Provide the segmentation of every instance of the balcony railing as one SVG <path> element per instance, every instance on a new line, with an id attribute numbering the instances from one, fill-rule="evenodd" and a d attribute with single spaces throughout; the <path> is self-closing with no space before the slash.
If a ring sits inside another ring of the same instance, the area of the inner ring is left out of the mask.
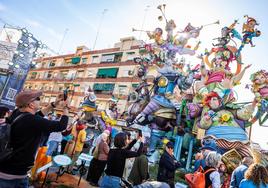
<path id="1" fill-rule="evenodd" d="M 51 70 L 68 69 L 74 68 L 75 69 L 82 68 L 86 68 L 103 67 L 121 66 L 132 65 L 136 65 L 136 63 L 132 60 L 125 60 L 127 61 L 107 62 L 95 63 L 85 64 L 81 64 L 75 65 L 71 64 L 51 67 L 41 67 L 32 69 L 29 71 L 34 71 Z"/>

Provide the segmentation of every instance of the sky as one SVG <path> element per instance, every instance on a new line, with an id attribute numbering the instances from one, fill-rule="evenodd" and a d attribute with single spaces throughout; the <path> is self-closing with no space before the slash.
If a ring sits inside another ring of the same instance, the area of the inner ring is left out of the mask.
<path id="1" fill-rule="evenodd" d="M 203 28 L 198 40 L 190 40 L 192 46 L 200 39 L 201 43 L 198 53 L 203 53 L 205 48 L 211 49 L 212 39 L 220 36 L 220 29 L 225 26 L 229 26 L 235 19 L 239 19 L 239 24 L 236 29 L 241 32 L 242 25 L 245 20 L 244 15 L 248 15 L 257 19 L 260 24 L 258 28 L 263 34 L 258 38 L 254 38 L 254 43 L 256 47 L 252 48 L 248 45 L 242 51 L 243 64 L 253 64 L 244 77 L 241 84 L 235 88 L 237 93 L 239 102 L 252 101 L 253 95 L 245 86 L 249 81 L 250 74 L 258 70 L 263 69 L 268 70 L 267 52 L 268 46 L 268 1 L 264 0 L 227 0 L 223 1 L 215 0 L 113 0 L 48 0 L 44 1 L 38 0 L 29 0 L 25 1 L 17 0 L 0 0 L 0 27 L 6 22 L 14 26 L 25 27 L 36 37 L 56 52 L 61 54 L 74 53 L 77 46 L 84 45 L 91 49 L 93 49 L 95 39 L 98 31 L 99 33 L 94 50 L 113 47 L 114 43 L 119 42 L 120 38 L 132 36 L 150 43 L 144 32 L 132 32 L 132 28 L 148 30 L 152 31 L 155 27 L 160 27 L 164 28 L 164 21 L 160 22 L 157 18 L 161 15 L 159 10 L 156 7 L 160 4 L 166 4 L 166 13 L 167 19 L 174 19 L 177 26 L 176 30 L 182 30 L 189 22 L 195 26 L 199 26 L 212 23 L 220 19 L 220 25 L 213 25 Z M 268 129 L 254 124 L 252 133 L 253 141 L 260 143 L 261 146 L 268 149 Z M 195 57 L 185 56 L 186 60 L 194 65 L 200 61 Z M 102 12 L 107 9 L 104 14 Z"/>

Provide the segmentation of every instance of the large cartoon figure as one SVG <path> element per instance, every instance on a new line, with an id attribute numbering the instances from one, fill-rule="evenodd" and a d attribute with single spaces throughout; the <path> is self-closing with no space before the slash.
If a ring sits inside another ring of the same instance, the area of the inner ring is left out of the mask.
<path id="1" fill-rule="evenodd" d="M 254 110 L 253 104 L 242 107 L 236 108 L 229 106 L 224 104 L 221 97 L 217 93 L 213 91 L 206 95 L 205 101 L 205 105 L 203 109 L 199 127 L 206 130 L 205 137 L 211 137 L 215 139 L 217 144 L 219 148 L 223 149 L 223 151 L 227 151 L 231 149 L 236 149 L 241 156 L 243 157 L 252 155 L 250 149 L 249 145 L 249 141 L 246 130 L 245 132 L 246 123 L 251 117 Z"/>
<path id="2" fill-rule="evenodd" d="M 259 37 L 261 35 L 261 31 L 255 28 L 259 24 L 256 20 L 255 18 L 249 17 L 247 15 L 243 16 L 248 19 L 247 20 L 246 23 L 243 24 L 242 33 L 244 34 L 243 37 L 241 45 L 238 50 L 237 53 L 237 55 L 241 55 L 240 54 L 246 43 L 251 45 L 251 47 L 255 47 L 255 46 L 252 41 L 253 38 L 255 37 Z"/>
<path id="3" fill-rule="evenodd" d="M 259 120 L 259 124 L 262 125 L 265 123 L 268 118 L 268 72 L 264 70 L 261 70 L 251 75 L 251 81 L 253 82 L 252 87 L 252 92 L 254 93 L 255 97 L 255 102 L 257 103 L 258 109 L 257 113 L 256 114 L 252 119 L 251 122 L 252 124 Z"/>

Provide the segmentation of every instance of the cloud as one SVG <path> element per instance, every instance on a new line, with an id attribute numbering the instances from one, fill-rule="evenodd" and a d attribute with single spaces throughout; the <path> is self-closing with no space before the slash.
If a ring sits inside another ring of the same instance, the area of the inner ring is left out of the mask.
<path id="1" fill-rule="evenodd" d="M 67 12 L 68 12 L 74 16 L 76 18 L 83 23 L 87 25 L 95 32 L 97 32 L 97 28 L 93 23 L 92 25 L 92 20 L 91 20 L 83 15 L 84 14 L 79 11 L 75 10 L 74 5 L 71 4 L 70 1 L 66 0 L 61 0 L 63 6 L 66 8 Z"/>
<path id="2" fill-rule="evenodd" d="M 62 34 L 57 33 L 53 28 L 47 26 L 40 22 L 36 20 L 30 19 L 26 18 L 28 19 L 23 20 L 32 27 L 33 27 L 47 31 L 47 33 L 54 37 L 55 38 L 59 40 L 62 38 Z"/>
<path id="3" fill-rule="evenodd" d="M 30 25 L 30 26 L 39 28 L 42 27 L 42 24 L 39 22 L 35 20 L 30 19 L 26 19 L 25 22 Z"/>
<path id="4" fill-rule="evenodd" d="M 53 29 L 48 27 L 46 27 L 46 29 L 50 35 L 52 35 L 54 37 L 59 40 L 62 39 L 62 35 L 58 33 Z"/>
<path id="5" fill-rule="evenodd" d="M 7 7 L 1 3 L 0 4 L 0 11 L 4 11 L 7 10 Z"/>

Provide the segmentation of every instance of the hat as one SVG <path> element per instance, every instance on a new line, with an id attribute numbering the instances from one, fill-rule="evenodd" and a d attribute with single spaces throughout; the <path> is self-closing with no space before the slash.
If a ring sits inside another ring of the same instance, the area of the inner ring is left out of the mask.
<path id="1" fill-rule="evenodd" d="M 200 150 L 204 150 L 204 149 L 212 151 L 216 151 L 217 153 L 218 149 L 216 143 L 214 139 L 205 139 L 202 141 L 202 145 L 203 145 L 200 149 Z"/>
<path id="2" fill-rule="evenodd" d="M 174 144 L 172 142 L 168 142 L 166 145 L 167 148 L 169 148 L 173 149 L 174 148 Z"/>
<path id="3" fill-rule="evenodd" d="M 22 107 L 27 105 L 42 95 L 42 92 L 41 91 L 25 90 L 21 92 L 16 96 L 16 106 L 18 107 Z"/>

